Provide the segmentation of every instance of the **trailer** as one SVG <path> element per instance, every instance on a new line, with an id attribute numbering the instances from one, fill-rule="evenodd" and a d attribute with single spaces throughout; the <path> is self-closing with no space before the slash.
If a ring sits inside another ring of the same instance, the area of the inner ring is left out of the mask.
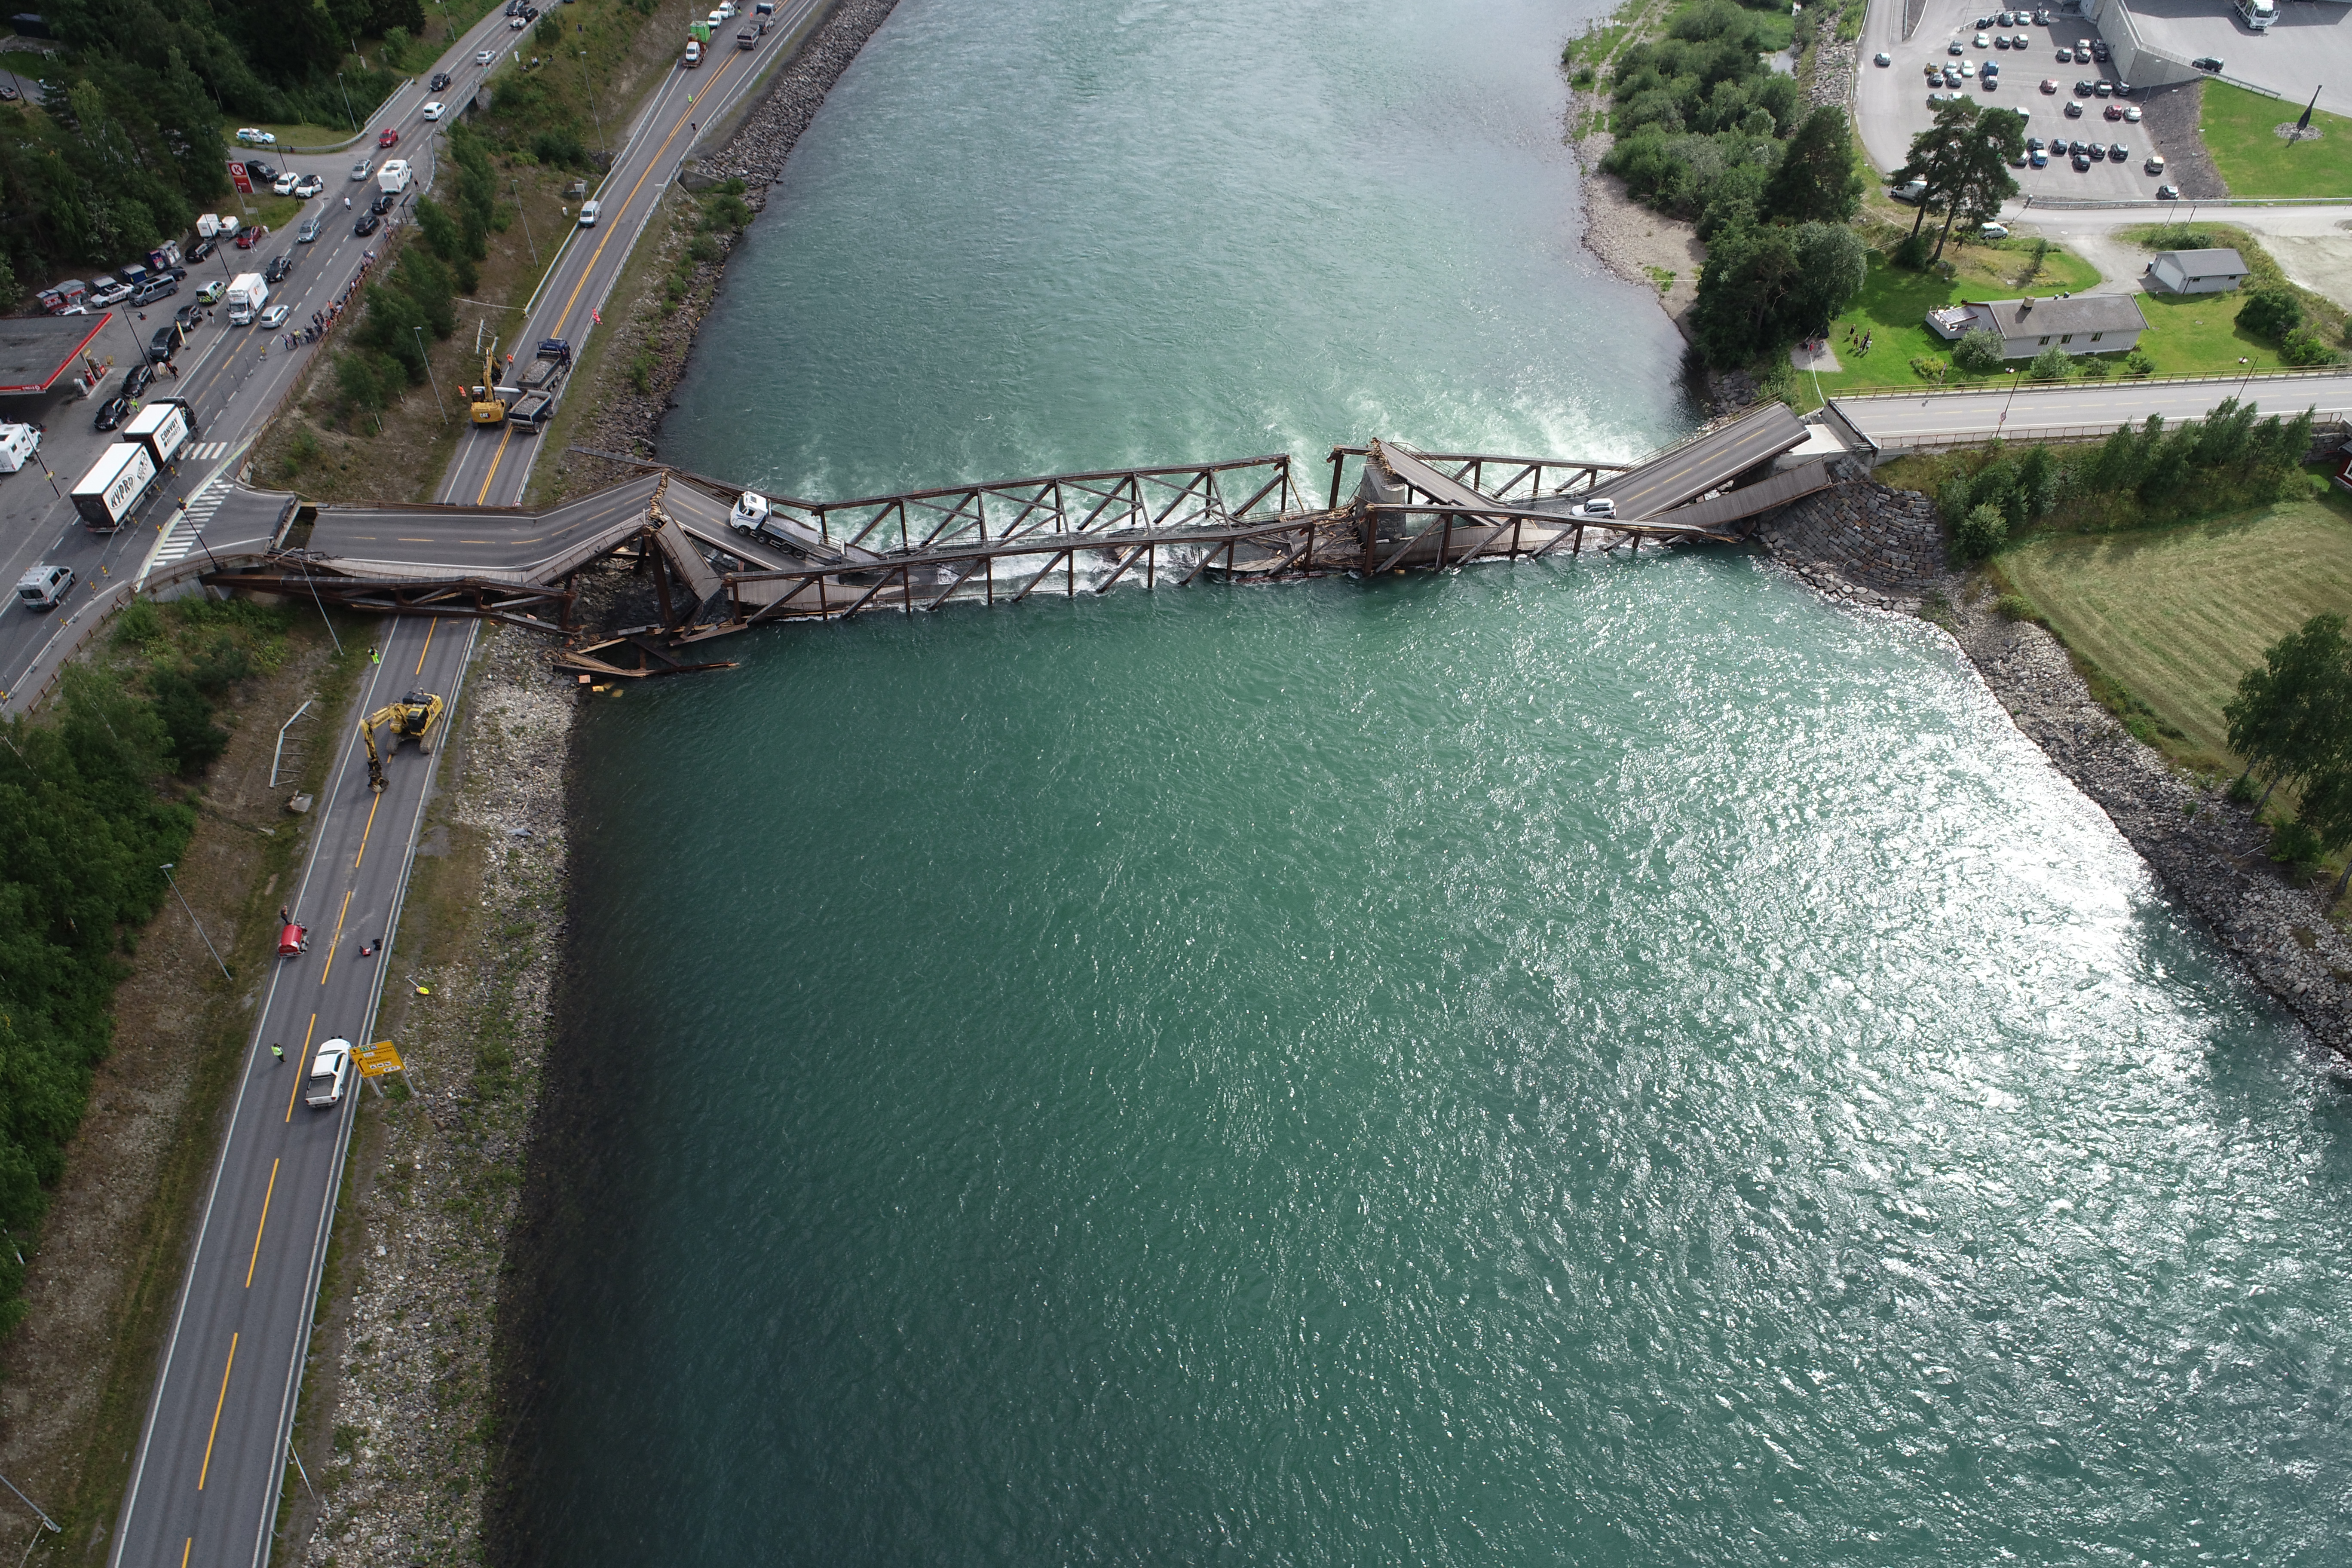
<path id="1" fill-rule="evenodd" d="M 151 500 L 160 485 L 163 473 L 147 447 L 142 443 L 124 441 L 108 447 L 70 493 L 74 507 L 92 531 L 111 532 L 119 529 Z"/>

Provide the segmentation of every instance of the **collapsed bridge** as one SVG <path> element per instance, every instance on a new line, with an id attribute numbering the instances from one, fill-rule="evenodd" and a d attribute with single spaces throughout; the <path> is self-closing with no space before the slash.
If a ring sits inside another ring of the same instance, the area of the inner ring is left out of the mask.
<path id="1" fill-rule="evenodd" d="M 1840 450 L 1774 402 L 1632 464 L 1418 450 L 1396 440 L 1332 449 L 1328 494 L 1319 506 L 1305 494 L 1286 453 L 1213 463 L 1047 476 L 827 502 L 771 496 L 739 517 L 743 488 L 635 458 L 638 475 L 552 509 L 376 504 L 302 506 L 293 498 L 236 488 L 213 517 L 213 536 L 232 539 L 227 556 L 208 542 L 206 583 L 381 613 L 473 616 L 572 637 L 579 571 L 605 557 L 630 552 L 654 578 L 661 620 L 563 656 L 567 667 L 599 675 L 646 675 L 698 668 L 690 646 L 766 623 L 842 619 L 871 609 L 935 610 L 953 602 L 1018 603 L 1036 592 L 1101 593 L 1123 581 L 1265 580 L 1342 572 L 1365 575 L 1674 542 L 1735 542 L 1754 516 L 1829 485 L 1828 460 Z M 234 516 L 278 519 L 268 538 L 236 547 Z"/>

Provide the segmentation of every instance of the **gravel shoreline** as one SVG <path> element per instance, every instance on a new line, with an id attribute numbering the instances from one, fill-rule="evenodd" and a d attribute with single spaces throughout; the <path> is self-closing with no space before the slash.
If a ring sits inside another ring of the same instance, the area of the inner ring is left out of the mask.
<path id="1" fill-rule="evenodd" d="M 2102 809 L 2147 863 L 2169 900 L 2199 920 L 2252 980 L 2301 1024 L 2316 1043 L 2352 1057 L 2352 942 L 2330 921 L 2326 889 L 2294 886 L 2266 857 L 2267 834 L 2248 808 L 2179 773 L 2094 699 L 2062 645 L 2039 624 L 2009 621 L 1988 607 L 1990 594 L 1970 604 L 1964 577 L 1940 569 L 1943 547 L 1928 498 L 1864 481 L 1846 484 L 1768 515 L 1755 535 L 1778 563 L 1824 595 L 1864 607 L 1923 615 L 1945 629 L 2016 725 L 2075 787 Z"/>

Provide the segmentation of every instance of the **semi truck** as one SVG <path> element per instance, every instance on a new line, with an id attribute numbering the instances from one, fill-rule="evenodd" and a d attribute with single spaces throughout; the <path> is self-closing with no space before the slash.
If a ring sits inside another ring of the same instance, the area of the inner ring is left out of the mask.
<path id="1" fill-rule="evenodd" d="M 198 433 L 191 406 L 184 398 L 163 398 L 146 404 L 121 430 L 122 439 L 142 443 L 159 467 L 169 466 L 187 447 Z"/>
<path id="2" fill-rule="evenodd" d="M 107 448 L 70 493 L 73 505 L 92 531 L 113 532 L 138 511 L 158 489 L 163 472 L 145 444 L 124 440 Z"/>
<path id="3" fill-rule="evenodd" d="M 225 296 L 231 325 L 249 325 L 257 318 L 268 299 L 268 289 L 262 276 L 255 271 L 236 275 L 231 281 Z"/>

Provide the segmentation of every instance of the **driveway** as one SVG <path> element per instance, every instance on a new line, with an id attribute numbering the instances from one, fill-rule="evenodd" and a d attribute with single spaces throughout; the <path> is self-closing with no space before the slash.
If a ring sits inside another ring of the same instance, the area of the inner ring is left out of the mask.
<path id="1" fill-rule="evenodd" d="M 2098 35 L 2078 13 L 2050 11 L 2051 24 L 1986 27 L 1985 35 L 2024 36 L 2027 47 L 2012 49 L 1975 47 L 1979 18 L 1989 15 L 1980 0 L 1926 0 L 1918 26 L 1907 44 L 1900 37 L 1902 6 L 1882 0 L 1866 20 L 1855 102 L 1857 128 L 1866 152 L 1881 171 L 1892 171 L 1905 161 L 1911 140 L 1933 121 L 1925 74 L 1927 66 L 2000 64 L 2000 86 L 1988 93 L 1973 77 L 1962 88 L 1990 105 L 2026 111 L 2029 136 L 2124 144 L 2127 156 L 2121 165 L 2104 158 L 2080 173 L 2055 157 L 2047 168 L 2015 170 L 2022 194 L 2113 199 L 2150 199 L 2162 179 L 2143 172 L 2150 142 L 2141 127 L 2120 119 L 2130 102 L 2075 92 L 2075 83 L 2108 76 L 2108 68 L 2096 63 L 2057 62 L 2056 52 Z M 1871 63 L 1883 51 L 1893 62 L 1883 68 Z M 2045 79 L 2056 83 L 2053 92 L 2039 90 Z M 2110 122 L 2105 114 L 2112 106 L 2120 118 Z"/>

